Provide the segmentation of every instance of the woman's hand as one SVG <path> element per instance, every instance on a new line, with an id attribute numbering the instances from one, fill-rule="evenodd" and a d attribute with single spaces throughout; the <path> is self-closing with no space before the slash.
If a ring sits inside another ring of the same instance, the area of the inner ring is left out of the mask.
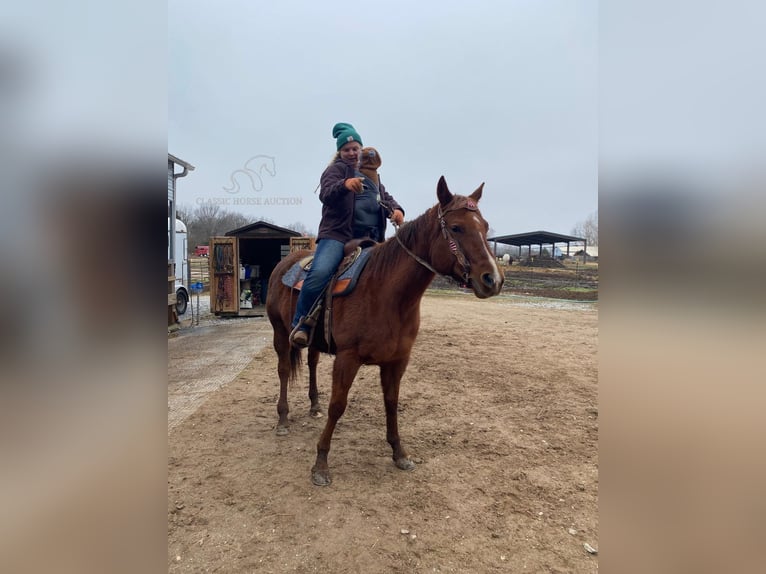
<path id="1" fill-rule="evenodd" d="M 399 226 L 403 223 L 404 219 L 404 215 L 402 211 L 398 209 L 396 209 L 391 216 L 391 220 L 395 225 Z"/>
<path id="2" fill-rule="evenodd" d="M 349 178 L 345 180 L 344 185 L 347 190 L 357 193 L 361 192 L 363 188 L 362 178 L 358 177 L 353 178 Z"/>

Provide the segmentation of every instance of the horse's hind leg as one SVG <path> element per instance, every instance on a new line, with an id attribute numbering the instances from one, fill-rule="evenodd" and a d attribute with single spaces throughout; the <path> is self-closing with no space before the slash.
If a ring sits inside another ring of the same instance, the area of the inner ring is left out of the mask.
<path id="1" fill-rule="evenodd" d="M 392 457 L 397 467 L 403 470 L 413 470 L 416 466 L 409 458 L 404 448 L 402 447 L 398 429 L 398 402 L 400 383 L 408 363 L 408 358 L 400 361 L 380 365 L 381 383 L 384 397 L 387 431 L 387 440 L 393 449 Z"/>
<path id="2" fill-rule="evenodd" d="M 312 481 L 315 485 L 322 486 L 330 485 L 331 481 L 327 459 L 333 432 L 337 422 L 343 414 L 347 405 L 348 394 L 354 379 L 360 367 L 358 356 L 353 352 L 348 352 L 337 355 L 333 367 L 333 377 L 331 397 L 328 409 L 328 418 L 324 429 L 317 444 L 317 456 L 315 464 L 312 468 Z"/>
<path id="3" fill-rule="evenodd" d="M 316 372 L 320 354 L 318 350 L 310 348 L 308 352 L 309 380 L 309 391 L 308 395 L 311 403 L 310 411 L 310 415 L 316 418 L 318 418 L 322 416 L 318 398 L 317 377 Z"/>

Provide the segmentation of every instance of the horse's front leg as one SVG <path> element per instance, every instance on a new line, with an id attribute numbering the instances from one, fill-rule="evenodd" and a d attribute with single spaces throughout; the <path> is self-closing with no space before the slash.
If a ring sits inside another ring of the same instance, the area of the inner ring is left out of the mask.
<path id="1" fill-rule="evenodd" d="M 310 415 L 316 418 L 322 417 L 321 409 L 319 403 L 318 396 L 317 377 L 316 372 L 320 354 L 318 350 L 310 348 L 308 352 L 309 382 L 309 391 L 308 395 L 311 403 L 310 411 Z"/>
<path id="2" fill-rule="evenodd" d="M 333 366 L 333 379 L 331 396 L 328 411 L 328 418 L 324 429 L 317 444 L 317 458 L 312 470 L 312 481 L 315 485 L 322 486 L 330 485 L 331 481 L 327 459 L 329 453 L 332 436 L 337 422 L 345 411 L 349 391 L 360 366 L 358 356 L 353 352 L 338 353 Z"/>
<path id="3" fill-rule="evenodd" d="M 399 361 L 384 364 L 380 365 L 381 383 L 384 397 L 387 431 L 387 440 L 393 449 L 392 457 L 397 467 L 403 470 L 414 470 L 415 464 L 409 458 L 404 448 L 402 447 L 398 429 L 398 402 L 400 383 L 407 366 L 409 357 Z"/>
<path id="4" fill-rule="evenodd" d="M 277 406 L 278 416 L 279 417 L 276 429 L 276 435 L 281 436 L 289 434 L 289 426 L 288 417 L 289 409 L 287 393 L 288 393 L 288 384 L 291 372 L 291 350 L 287 332 L 282 329 L 275 328 L 273 340 L 275 350 L 278 356 L 278 374 L 280 381 L 280 392 Z"/>

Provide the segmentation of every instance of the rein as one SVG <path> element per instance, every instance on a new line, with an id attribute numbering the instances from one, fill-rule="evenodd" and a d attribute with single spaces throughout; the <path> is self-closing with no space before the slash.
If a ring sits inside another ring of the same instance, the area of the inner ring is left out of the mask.
<path id="1" fill-rule="evenodd" d="M 405 250 L 405 252 L 422 265 L 432 272 L 438 275 L 442 275 L 428 263 L 418 256 L 405 246 L 401 240 L 398 235 L 398 230 L 399 226 L 394 225 L 396 232 L 395 237 L 400 246 Z"/>
<path id="2" fill-rule="evenodd" d="M 442 211 L 441 204 L 437 206 L 438 219 L 443 237 L 447 240 L 451 251 L 455 256 L 463 270 L 463 281 L 467 284 L 470 272 L 470 264 L 461 249 L 457 241 L 448 229 L 444 217 L 447 213 L 461 209 L 466 209 L 477 212 L 478 208 L 474 201 L 470 199 L 466 199 L 449 209 Z M 447 277 L 445 274 L 440 273 L 427 262 L 418 256 L 405 246 L 398 235 L 398 226 L 394 224 L 396 240 L 405 251 L 409 255 L 419 263 L 435 274 Z"/>

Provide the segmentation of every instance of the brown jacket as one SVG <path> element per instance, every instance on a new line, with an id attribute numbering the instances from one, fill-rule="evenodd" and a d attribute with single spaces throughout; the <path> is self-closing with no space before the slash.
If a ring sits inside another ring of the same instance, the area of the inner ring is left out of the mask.
<path id="1" fill-rule="evenodd" d="M 344 183 L 347 178 L 357 177 L 355 171 L 355 167 L 346 163 L 339 158 L 329 166 L 325 170 L 321 177 L 319 198 L 323 204 L 321 220 L 317 237 L 317 241 L 326 238 L 334 239 L 345 243 L 353 238 L 354 193 L 345 188 Z M 384 186 L 379 184 L 380 202 L 392 211 L 398 209 L 404 213 L 403 209 L 391 195 L 387 193 Z M 385 237 L 387 210 L 381 207 L 379 228 L 381 237 Z"/>

